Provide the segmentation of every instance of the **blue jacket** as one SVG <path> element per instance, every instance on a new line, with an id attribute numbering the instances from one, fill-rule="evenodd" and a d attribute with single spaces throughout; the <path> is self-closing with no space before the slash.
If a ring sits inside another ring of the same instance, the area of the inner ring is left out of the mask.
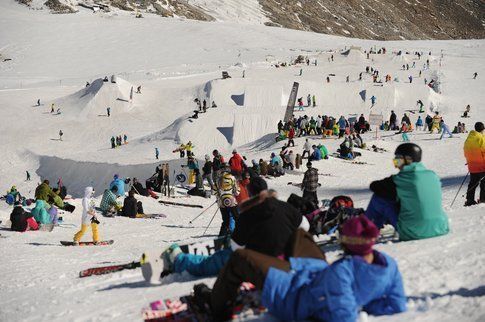
<path id="1" fill-rule="evenodd" d="M 346 125 L 346 121 L 345 118 L 340 118 L 338 122 L 338 124 L 341 130 L 345 129 Z"/>
<path id="2" fill-rule="evenodd" d="M 416 126 L 423 126 L 423 120 L 420 118 L 418 118 L 416 122 Z"/>
<path id="3" fill-rule="evenodd" d="M 264 284 L 262 296 L 263 305 L 267 307 L 270 313 L 284 321 L 302 320 L 308 318 L 312 318 L 329 322 L 353 322 L 357 320 L 359 310 L 361 309 L 372 315 L 387 315 L 406 311 L 406 299 L 403 288 L 401 276 L 395 261 L 387 255 L 374 251 L 375 256 L 380 258 L 383 264 L 369 264 L 358 256 L 347 256 L 330 265 L 321 260 L 306 258 L 290 258 L 291 272 L 285 272 L 274 268 L 270 268 Z"/>
<path id="4" fill-rule="evenodd" d="M 314 148 L 312 155 L 312 160 L 317 160 L 317 161 L 322 159 L 322 154 L 320 149 L 318 148 Z"/>
<path id="5" fill-rule="evenodd" d="M 113 186 L 117 185 L 118 190 L 116 194 L 118 196 L 124 196 L 125 194 L 125 185 L 124 178 L 119 178 L 112 181 L 109 188 L 111 190 Z"/>

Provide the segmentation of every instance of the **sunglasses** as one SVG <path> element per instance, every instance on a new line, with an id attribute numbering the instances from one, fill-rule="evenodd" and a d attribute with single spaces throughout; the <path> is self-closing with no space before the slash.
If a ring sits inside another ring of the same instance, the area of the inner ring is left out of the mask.
<path id="1" fill-rule="evenodd" d="M 397 156 L 393 159 L 393 163 L 396 168 L 401 168 L 404 164 L 405 166 L 405 161 L 403 157 L 399 156 Z"/>

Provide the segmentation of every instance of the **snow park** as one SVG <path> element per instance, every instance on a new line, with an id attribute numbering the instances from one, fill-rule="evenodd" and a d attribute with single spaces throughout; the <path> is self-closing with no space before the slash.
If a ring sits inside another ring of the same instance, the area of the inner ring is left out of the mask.
<path id="1" fill-rule="evenodd" d="M 351 10 L 332 1 L 200 0 L 92 0 L 0 0 L 0 321 L 485 321 L 485 139 L 485 4 L 481 1 L 458 1 L 437 6 L 436 1 L 361 1 Z M 380 28 L 378 22 L 365 24 L 359 10 L 376 17 L 392 4 L 392 27 Z M 400 9 L 407 20 L 397 17 Z M 420 20 L 434 20 L 419 26 Z"/>

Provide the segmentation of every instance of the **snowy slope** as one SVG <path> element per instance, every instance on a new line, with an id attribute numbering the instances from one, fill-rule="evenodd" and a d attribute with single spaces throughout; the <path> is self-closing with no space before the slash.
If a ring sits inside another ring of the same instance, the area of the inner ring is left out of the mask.
<path id="1" fill-rule="evenodd" d="M 0 6 L 0 55 L 12 61 L 0 61 L 0 131 L 2 156 L 0 160 L 0 191 L 16 185 L 23 194 L 32 196 L 37 182 L 46 177 L 55 182 L 60 175 L 74 197 L 79 197 L 85 186 L 92 184 L 100 194 L 114 173 L 144 180 L 150 176 L 159 162 L 154 157 L 154 148 L 159 147 L 162 161 L 177 158 L 172 152 L 180 142 L 193 141 L 199 158 L 217 148 L 227 157 L 234 146 L 249 159 L 266 158 L 280 149 L 284 142 L 274 143 L 277 121 L 283 117 L 289 92 L 294 81 L 301 82 L 299 95 L 316 94 L 318 106 L 294 114 L 369 115 L 371 95 L 377 95 L 377 104 L 372 110 L 387 117 L 393 108 L 398 115 L 416 107 L 416 100 L 422 99 L 427 109 L 438 109 L 450 127 L 463 120 L 470 130 L 474 122 L 484 119 L 485 40 L 450 41 L 380 42 L 343 38 L 251 25 L 242 26 L 228 22 L 206 23 L 148 17 L 138 20 L 124 13 L 96 16 L 83 11 L 68 18 L 39 11 L 34 14 L 10 1 L 1 1 Z M 202 236 L 214 212 L 209 211 L 191 225 L 189 221 L 198 214 L 199 210 L 162 206 L 152 199 L 142 198 L 146 212 L 163 212 L 168 218 L 157 220 L 103 219 L 100 228 L 102 238 L 117 240 L 113 246 L 93 248 L 67 248 L 59 246 L 59 240 L 71 240 L 80 222 L 80 199 L 72 200 L 78 208 L 73 214 L 64 214 L 65 224 L 51 233 L 31 232 L 22 234 L 9 232 L 7 223 L 11 208 L 0 202 L 0 251 L 4 259 L 0 263 L 0 321 L 78 321 L 139 320 L 141 308 L 151 301 L 184 294 L 199 280 L 187 275 L 168 277 L 161 286 L 147 287 L 138 270 L 80 280 L 77 276 L 79 270 L 90 267 L 136 260 L 146 249 L 208 238 L 219 231 L 220 215 L 216 216 L 206 236 Z M 409 137 L 423 147 L 425 164 L 442 178 L 445 209 L 450 216 L 452 231 L 448 236 L 427 240 L 379 245 L 378 249 L 390 253 L 399 263 L 409 301 L 409 312 L 391 317 L 369 317 L 369 321 L 481 321 L 485 316 L 483 296 L 485 255 L 483 244 L 484 205 L 464 209 L 461 195 L 451 209 L 450 205 L 467 170 L 462 151 L 465 135 L 439 142 L 438 135 L 415 132 Z M 376 141 L 372 132 L 363 139 L 391 151 L 382 154 L 363 150 L 362 160 L 369 165 L 354 165 L 332 158 L 316 165 L 322 173 L 333 174 L 322 178 L 323 185 L 318 192 L 320 198 L 330 198 L 337 194 L 350 194 L 358 207 L 365 207 L 370 197 L 368 186 L 371 181 L 395 173 L 391 161 L 394 149 L 402 139 L 386 131 Z M 299 171 L 267 182 L 284 199 L 300 190 L 286 183 L 301 181 L 303 172 Z M 397 57 L 391 53 L 398 50 L 423 51 L 432 64 L 418 79 L 418 70 L 426 59 L 417 62 L 417 68 L 401 71 L 401 64 L 415 61 L 412 55 Z M 374 86 L 367 74 L 360 83 L 357 75 L 370 65 L 401 80 L 381 87 Z M 196 107 L 194 97 L 216 101 L 218 107 L 194 120 L 187 119 Z M 318 66 L 272 67 L 273 62 L 288 62 L 300 53 L 318 61 Z M 350 46 L 388 48 L 388 55 L 372 55 L 369 60 L 358 50 L 341 56 Z M 110 136 L 127 134 L 129 144 L 110 150 Z M 431 91 L 422 83 L 424 78 L 439 77 L 442 93 Z M 142 84 L 142 94 L 134 94 L 132 103 L 116 100 L 129 98 L 129 89 Z M 180 198 L 184 202 L 209 206 L 214 200 Z M 313 138 L 335 152 L 340 142 Z M 116 74 L 120 83 L 100 83 L 97 79 Z M 472 106 L 471 119 L 459 118 L 467 103 Z M 60 115 L 50 114 L 51 101 L 62 110 Z M 221 81 L 222 70 L 227 70 L 233 78 Z M 300 152 L 304 139 L 296 139 L 295 151 Z M 328 257 L 335 260 L 340 253 L 332 248 Z M 32 182 L 24 181 L 26 169 L 32 173 Z M 57 141 L 59 128 L 65 132 L 63 142 Z M 178 173 L 182 171 L 175 160 L 170 166 Z M 111 118 L 104 116 L 107 105 L 111 106 Z M 405 82 L 410 74 L 416 78 L 412 84 Z M 358 94 L 366 89 L 366 103 Z M 329 84 L 324 81 L 328 74 L 334 74 Z M 471 78 L 475 70 L 480 75 L 476 81 Z M 333 52 L 336 61 L 327 61 Z M 43 105 L 34 107 L 39 97 Z M 413 123 L 418 115 L 410 115 Z M 304 76 L 297 76 L 301 67 Z"/>

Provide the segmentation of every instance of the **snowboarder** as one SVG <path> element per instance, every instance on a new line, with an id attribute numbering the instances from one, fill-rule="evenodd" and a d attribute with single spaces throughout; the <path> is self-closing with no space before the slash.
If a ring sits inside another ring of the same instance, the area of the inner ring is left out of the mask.
<path id="1" fill-rule="evenodd" d="M 63 134 L 62 130 L 59 130 L 59 140 L 62 141 L 62 137 L 64 133 Z"/>
<path id="2" fill-rule="evenodd" d="M 349 75 L 347 75 L 346 78 L 346 83 L 349 83 Z"/>
<path id="3" fill-rule="evenodd" d="M 239 195 L 240 191 L 235 178 L 230 172 L 230 168 L 226 165 L 224 163 L 221 167 L 221 173 L 218 179 L 219 180 L 217 185 L 218 189 L 218 193 L 217 196 L 220 210 L 222 217 L 222 222 L 221 227 L 219 232 L 219 236 L 225 236 L 232 233 L 235 227 L 235 221 L 237 217 L 237 205 L 236 196 Z"/>
<path id="4" fill-rule="evenodd" d="M 432 171 L 427 169 L 422 162 L 422 150 L 418 145 L 411 143 L 403 143 L 397 147 L 393 161 L 395 167 L 399 169 L 399 173 L 378 181 L 371 182 L 370 189 L 374 193 L 366 211 L 366 216 L 375 223 L 378 228 L 382 228 L 385 223 L 390 223 L 397 231 L 401 240 L 405 241 L 428 238 L 444 235 L 449 232 L 448 219 L 442 207 L 442 194 L 440 178 Z"/>
<path id="5" fill-rule="evenodd" d="M 127 137 L 128 138 L 126 134 L 124 134 L 123 139 L 125 146 L 128 142 L 127 141 Z"/>
<path id="6" fill-rule="evenodd" d="M 470 113 L 471 108 L 469 104 L 466 106 L 466 108 L 462 116 L 463 117 L 465 118 L 470 116 L 467 115 Z"/>
<path id="7" fill-rule="evenodd" d="M 159 157 L 159 151 L 158 147 L 155 147 L 155 157 L 158 161 Z"/>
<path id="8" fill-rule="evenodd" d="M 107 116 L 110 117 L 110 111 L 111 111 L 110 107 L 107 107 L 106 112 L 107 110 Z"/>
<path id="9" fill-rule="evenodd" d="M 143 86 L 139 85 L 137 88 L 137 89 L 136 93 L 141 94 L 141 87 Z"/>
<path id="10" fill-rule="evenodd" d="M 371 105 L 372 103 L 371 107 L 373 107 L 375 105 L 376 101 L 376 97 L 373 95 L 370 99 L 371 101 Z"/>
<path id="11" fill-rule="evenodd" d="M 417 104 L 419 107 L 419 113 L 423 113 L 424 111 L 424 104 L 420 99 L 419 101 L 418 99 Z"/>
<path id="12" fill-rule="evenodd" d="M 473 79 L 476 79 L 478 75 L 478 74 L 476 71 L 473 75 Z"/>
<path id="13" fill-rule="evenodd" d="M 30 171 L 26 171 L 26 181 L 31 181 L 31 176 L 29 172 Z"/>
<path id="14" fill-rule="evenodd" d="M 464 144 L 464 152 L 467 162 L 470 175 L 470 181 L 467 189 L 465 206 L 476 205 L 475 194 L 476 188 L 480 187 L 479 203 L 485 203 L 485 144 L 484 125 L 481 121 L 474 124 L 474 130 L 471 130 Z"/>
<path id="15" fill-rule="evenodd" d="M 82 215 L 81 230 L 76 233 L 73 239 L 75 245 L 78 245 L 81 239 L 88 229 L 89 225 L 91 226 L 93 241 L 96 245 L 99 240 L 98 226 L 99 222 L 96 216 L 95 208 L 93 196 L 94 196 L 94 191 L 93 187 L 86 187 L 85 190 L 84 197 L 82 200 L 83 210 Z"/>
<path id="16" fill-rule="evenodd" d="M 41 106 L 41 102 L 39 98 L 37 101 L 37 106 Z"/>
<path id="17" fill-rule="evenodd" d="M 452 138 L 453 136 L 448 126 L 444 121 L 442 118 L 440 122 L 441 133 L 440 140 L 443 139 L 444 135 L 447 134 L 448 134 L 449 138 Z"/>

